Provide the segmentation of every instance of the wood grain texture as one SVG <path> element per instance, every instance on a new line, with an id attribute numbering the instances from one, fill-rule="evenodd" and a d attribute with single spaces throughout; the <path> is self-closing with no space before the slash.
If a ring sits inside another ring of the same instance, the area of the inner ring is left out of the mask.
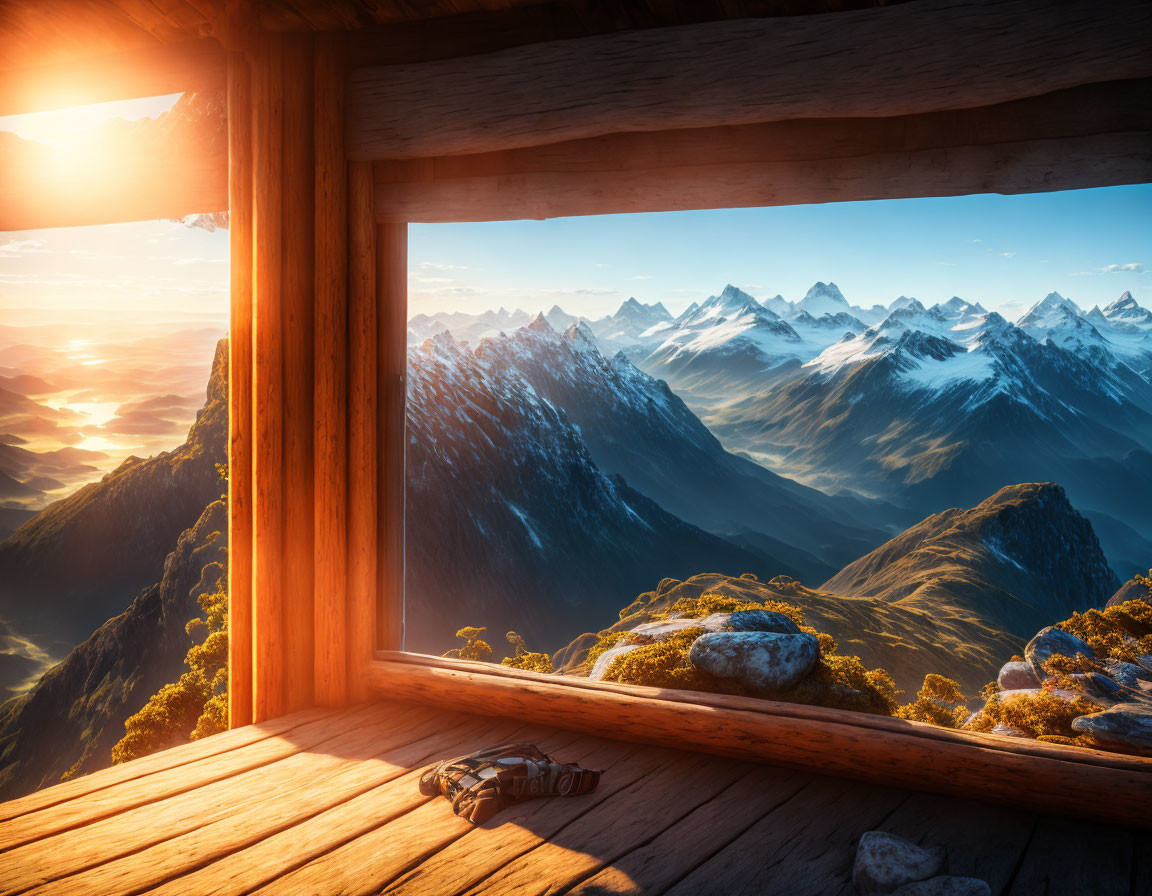
<path id="1" fill-rule="evenodd" d="M 406 358 L 408 259 L 406 222 L 380 224 L 376 233 L 380 400 L 378 419 L 378 436 L 380 448 L 379 485 L 380 500 L 378 586 L 376 606 L 375 643 L 363 646 L 397 649 L 402 648 L 405 589 L 405 534 Z"/>
<path id="2" fill-rule="evenodd" d="M 285 389 L 283 406 L 284 548 L 283 557 L 284 711 L 292 712 L 314 704 L 314 545 L 313 444 L 315 429 L 313 417 L 314 365 L 314 184 L 313 107 L 313 58 L 311 34 L 296 34 L 284 36 L 283 235 L 283 294 L 282 323 Z"/>
<path id="3" fill-rule="evenodd" d="M 6 175 L 0 183 L 0 231 L 66 227 L 173 218 L 197 212 L 222 210 L 228 207 L 228 160 L 224 151 L 192 156 L 183 146 L 172 146 L 170 151 L 142 163 L 124 164 L 122 160 L 101 156 L 83 161 L 78 168 L 62 171 L 45 164 L 47 153 L 25 160 L 0 157 Z"/>
<path id="4" fill-rule="evenodd" d="M 273 799 L 244 803 L 226 815 L 181 834 L 95 868 L 55 880 L 31 892 L 64 896 L 104 896 L 109 892 L 138 891 L 160 885 L 173 878 L 262 841 L 389 782 L 396 782 L 395 791 L 421 800 L 416 779 L 419 773 L 407 773 L 415 765 L 422 765 L 486 730 L 481 721 L 469 718 L 443 728 L 440 721 L 412 727 L 400 735 L 407 742 L 387 744 L 381 725 L 366 726 L 350 731 L 328 745 L 323 756 L 295 757 L 280 764 L 307 767 L 307 776 Z"/>
<path id="5" fill-rule="evenodd" d="M 244 806 L 275 801 L 300 784 L 320 757 L 339 758 L 324 750 L 322 745 L 343 743 L 349 734 L 347 726 L 333 726 L 327 739 L 311 742 L 308 752 L 299 752 L 188 791 L 167 795 L 152 803 L 127 810 L 80 827 L 47 836 L 5 852 L 9 869 L 0 878 L 0 894 L 20 893 L 76 873 L 105 864 L 236 814 Z M 355 745 L 363 759 L 362 738 L 373 737 L 381 744 L 403 743 L 409 732 L 397 732 L 390 727 L 396 715 L 379 706 L 373 716 L 359 720 Z M 431 715 L 425 725 L 438 723 Z M 420 722 L 411 727 L 419 732 Z"/>
<path id="6" fill-rule="evenodd" d="M 664 891 L 725 847 L 739 832 L 744 831 L 789 800 L 812 782 L 812 776 L 768 767 L 757 767 L 647 842 L 626 852 L 615 861 L 577 883 L 569 892 L 586 896 L 610 894 L 638 894 Z"/>
<path id="7" fill-rule="evenodd" d="M 862 730 L 870 729 L 904 736 L 1011 752 L 1016 755 L 1044 757 L 1067 762 L 1082 762 L 1091 765 L 1139 772 L 1152 768 L 1148 759 L 1100 750 L 1072 747 L 970 731 L 959 731 L 886 716 L 853 712 L 824 707 L 734 695 L 651 687 L 633 684 L 539 673 L 492 663 L 453 659 L 431 655 L 382 650 L 377 652 L 376 659 L 517 681 L 561 684 L 565 687 L 597 693 L 618 694 L 728 710 L 738 710 L 768 714 L 781 717 L 851 725 Z"/>
<path id="8" fill-rule="evenodd" d="M 329 888 L 346 896 L 377 894 L 396 881 L 400 890 L 423 893 L 458 893 L 473 878 L 482 877 L 497 857 L 508 860 L 541 843 L 550 831 L 558 831 L 571 819 L 596 808 L 610 795 L 632 784 L 652 768 L 627 761 L 634 751 L 626 745 L 589 738 L 579 738 L 570 732 L 531 733 L 523 728 L 518 735 L 567 761 L 591 764 L 595 761 L 612 770 L 593 794 L 570 800 L 531 802 L 510 809 L 478 829 L 450 813 L 438 800 L 425 804 L 385 828 L 375 829 L 308 864 L 260 892 L 267 895 L 291 889 L 305 893 Z M 483 852 L 465 851 L 470 858 L 460 865 L 461 852 L 454 847 L 476 833 Z M 453 874 L 441 856 L 450 849 L 449 859 L 455 857 L 458 874 Z"/>
<path id="9" fill-rule="evenodd" d="M 156 45 L 49 64 L 0 71 L 0 115 L 11 115 L 50 110 L 86 104 L 195 91 L 226 89 L 226 55 L 217 42 L 207 39 L 195 39 L 164 46 Z"/>
<path id="10" fill-rule="evenodd" d="M 316 700 L 325 705 L 339 705 L 347 699 L 347 614 L 345 596 L 347 592 L 348 461 L 347 440 L 348 338 L 348 251 L 347 178 L 343 139 L 343 41 L 338 35 L 322 35 L 317 38 L 314 80 L 315 164 L 315 382 L 314 488 L 315 504 L 314 580 L 316 641 L 314 671 Z"/>
<path id="11" fill-rule="evenodd" d="M 349 316 L 348 477 L 348 561 L 346 658 L 350 700 L 364 699 L 368 693 L 366 671 L 375 647 L 378 559 L 380 553 L 378 471 L 381 459 L 377 436 L 379 410 L 379 378 L 376 226 L 373 215 L 373 188 L 370 164 L 356 161 L 349 166 Z"/>
<path id="12" fill-rule="evenodd" d="M 181 896 L 188 893 L 211 893 L 215 896 L 239 896 L 278 879 L 358 837 L 383 827 L 431 800 L 419 793 L 418 781 L 423 769 L 417 768 L 309 817 L 292 827 L 245 847 L 234 848 L 194 871 L 175 878 L 151 891 L 153 895 Z M 538 727 L 509 721 L 481 724 L 473 717 L 470 723 L 451 727 L 451 747 L 447 750 L 455 755 L 484 747 L 504 739 L 547 736 Z M 443 738 L 430 738 L 422 741 L 424 752 L 420 764 L 443 758 Z"/>
<path id="13" fill-rule="evenodd" d="M 272 736 L 213 755 L 204 757 L 68 800 L 64 805 L 24 815 L 5 824 L 0 832 L 0 850 L 6 850 L 47 836 L 76 828 L 148 804 L 152 796 L 159 792 L 169 797 L 258 768 L 308 749 L 359 723 L 379 721 L 382 715 L 378 707 L 362 706 L 333 713 L 329 711 L 311 720 L 303 722 L 277 736 Z"/>
<path id="14" fill-rule="evenodd" d="M 536 44 L 476 57 L 362 69 L 352 73 L 349 94 L 349 138 L 352 157 L 367 159 L 411 158 L 494 151 L 621 132 L 710 127 L 800 118 L 894 116 L 996 104 L 1095 82 L 1152 76 L 1152 8 L 1140 0 L 1004 0 L 995 4 L 962 0 L 925 0 L 915 3 L 822 16 L 727 21 Z"/>
<path id="15" fill-rule="evenodd" d="M 852 896 L 848 879 L 855 842 L 863 831 L 877 828 L 948 849 L 947 873 L 976 875 L 990 881 L 994 892 L 1094 892 L 1144 895 L 1149 872 L 1147 833 L 990 807 L 971 800 L 921 794 L 673 749 L 612 740 L 549 726 L 388 701 L 346 710 L 298 713 L 291 728 L 268 723 L 233 731 L 96 774 L 102 786 L 85 794 L 75 791 L 85 778 L 49 789 L 43 807 L 13 815 L 1 804 L 0 892 L 91 894 L 277 893 L 347 894 L 406 893 L 710 893 L 767 892 Z M 511 807 L 477 828 L 456 817 L 443 799 L 422 797 L 415 783 L 425 764 L 510 740 L 534 742 L 558 759 L 605 771 L 596 792 L 579 798 L 534 800 Z M 28 810 L 32 796 L 13 804 Z"/>
<path id="16" fill-rule="evenodd" d="M 1107 826 L 1087 824 L 1077 820 L 1045 817 L 1039 820 L 1032 838 L 1007 891 L 1008 896 L 1029 896 L 1040 892 L 1050 896 L 1071 896 L 1090 893 L 1094 896 L 1123 896 L 1128 892 L 1139 893 L 1143 891 L 1134 889 L 1137 860 L 1135 854 L 1138 832 Z"/>
<path id="17" fill-rule="evenodd" d="M 823 778 L 817 779 L 768 814 L 684 876 L 666 892 L 671 896 L 716 896 L 736 892 L 759 893 L 787 893 L 796 896 L 820 896 L 855 893 L 850 881 L 853 858 L 861 834 L 869 830 L 884 829 L 888 817 L 910 798 L 908 792 L 858 783 Z M 750 854 L 757 856 L 755 862 L 742 858 Z"/>
<path id="18" fill-rule="evenodd" d="M 650 771 L 624 792 L 611 795 L 595 816 L 583 815 L 574 819 L 560 831 L 521 856 L 502 864 L 474 886 L 462 891 L 469 894 L 498 893 L 540 894 L 564 892 L 581 880 L 604 868 L 717 796 L 748 772 L 748 767 L 738 763 L 727 763 L 722 769 L 710 768 L 711 757 L 674 755 L 663 762 L 659 753 L 648 756 Z M 541 875 L 540 868 L 548 868 L 547 875 Z"/>
<path id="19" fill-rule="evenodd" d="M 29 813 L 54 807 L 95 792 L 123 785 L 128 782 L 247 746 L 291 731 L 310 722 L 348 712 L 324 708 L 307 710 L 263 723 L 245 726 L 105 769 L 0 804 L 0 825 Z"/>
<path id="20" fill-rule="evenodd" d="M 1142 183 L 1152 179 L 1152 131 L 1139 131 L 998 144 L 892 151 L 852 157 L 775 161 L 724 162 L 670 167 L 555 170 L 379 184 L 377 191 L 377 217 L 382 221 L 436 222 L 535 219 L 578 215 L 766 206 L 983 193 L 1012 194 Z M 395 175 L 387 166 L 381 166 L 384 179 Z M 685 141 L 695 143 L 701 135 L 688 134 Z M 674 150 L 680 139 L 669 141 Z"/>
<path id="21" fill-rule="evenodd" d="M 592 693 L 552 681 L 532 681 L 378 660 L 370 670 L 376 693 L 460 711 L 467 710 L 535 720 L 645 743 L 674 743 L 685 748 L 898 787 L 964 796 L 978 790 L 982 799 L 1032 810 L 1071 813 L 1083 818 L 1147 827 L 1152 825 L 1145 807 L 1152 798 L 1152 760 L 1132 760 L 1123 768 L 1021 754 L 980 743 L 961 743 L 855 726 L 852 713 L 843 713 L 840 721 L 803 719 L 606 692 Z"/>
<path id="22" fill-rule="evenodd" d="M 252 578 L 253 602 L 253 720 L 262 721 L 285 713 L 285 644 L 283 580 L 284 538 L 284 436 L 283 229 L 283 123 L 284 107 L 281 42 L 264 36 L 253 54 L 253 178 L 254 184 L 253 387 L 253 532 L 254 558 Z"/>
<path id="23" fill-rule="evenodd" d="M 228 186 L 230 275 L 228 492 L 229 538 L 228 598 L 229 616 L 229 727 L 234 728 L 250 724 L 253 718 L 252 566 L 253 558 L 253 519 L 252 496 L 253 442 L 252 384 L 253 364 L 253 221 L 251 72 L 245 55 L 235 51 L 228 57 Z"/>

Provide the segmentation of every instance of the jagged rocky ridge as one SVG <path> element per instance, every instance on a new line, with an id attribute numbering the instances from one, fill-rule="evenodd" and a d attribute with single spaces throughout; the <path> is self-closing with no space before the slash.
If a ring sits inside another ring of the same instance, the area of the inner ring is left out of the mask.
<path id="1" fill-rule="evenodd" d="M 841 653 L 859 655 L 867 667 L 885 667 L 900 688 L 913 694 L 929 671 L 957 680 L 971 694 L 993 678 L 1003 661 L 1020 650 L 1038 628 L 1077 611 L 1103 606 L 1120 584 L 1105 559 L 1089 523 L 1070 504 L 1061 487 L 1050 484 L 1036 483 L 1007 487 L 970 510 L 953 509 L 930 517 L 853 563 L 815 589 L 780 576 L 765 583 L 715 574 L 696 575 L 683 582 L 670 578 L 635 601 L 634 612 L 599 633 L 625 631 L 656 618 L 682 598 L 698 598 L 707 592 L 752 601 L 779 600 L 802 608 L 808 624 L 835 637 Z M 597 635 L 589 633 L 577 638 L 553 658 L 561 670 L 577 673 Z"/>
<path id="2" fill-rule="evenodd" d="M 193 526 L 181 534 L 163 564 L 163 572 L 158 581 L 138 594 L 125 611 L 107 621 L 41 678 L 31 691 L 0 705 L 0 801 L 58 782 L 64 773 L 83 774 L 109 765 L 111 747 L 124 736 L 124 720 L 139 710 L 160 687 L 179 678 L 191 640 L 184 630 L 187 622 L 199 614 L 198 597 L 226 587 L 227 547 L 227 514 L 225 502 L 217 500 L 205 507 Z"/>
<path id="3" fill-rule="evenodd" d="M 515 627 L 535 649 L 550 649 L 614 608 L 668 568 L 678 569 L 682 576 L 700 568 L 720 568 L 737 574 L 760 565 L 761 557 L 674 517 L 619 478 L 608 476 L 597 467 L 580 432 L 518 373 L 498 367 L 444 333 L 409 351 L 406 529 L 406 649 L 439 653 L 452 646 L 455 628 L 482 624 L 499 633 Z"/>
<path id="4" fill-rule="evenodd" d="M 0 542 L 0 628 L 7 650 L 30 642 L 57 659 L 123 609 L 134 594 L 160 577 L 165 559 L 181 533 L 193 525 L 207 505 L 226 490 L 216 466 L 226 462 L 227 414 L 227 342 L 221 339 L 216 350 L 204 406 L 189 431 L 185 444 L 147 459 L 129 458 L 116 470 L 48 507 Z"/>
<path id="5" fill-rule="evenodd" d="M 510 334 L 482 340 L 475 350 L 476 356 L 500 374 L 519 375 L 576 426 L 597 466 L 607 473 L 621 475 L 632 486 L 683 520 L 768 553 L 773 571 L 817 581 L 886 538 L 882 527 L 892 520 L 891 508 L 847 498 L 835 498 L 785 479 L 744 458 L 729 453 L 668 386 L 636 368 L 622 351 L 605 358 L 586 327 L 574 324 L 561 336 L 540 315 L 527 326 Z"/>

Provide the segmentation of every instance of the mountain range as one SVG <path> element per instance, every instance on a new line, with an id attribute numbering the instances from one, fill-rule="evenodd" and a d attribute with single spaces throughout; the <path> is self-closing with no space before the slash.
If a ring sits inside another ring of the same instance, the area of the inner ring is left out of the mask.
<path id="1" fill-rule="evenodd" d="M 665 597 L 747 589 L 801 604 L 811 622 L 870 665 L 887 667 L 906 690 L 927 671 L 941 671 L 973 690 L 1041 624 L 1105 602 L 1119 584 L 1093 530 L 1057 484 L 1027 484 L 1001 488 L 969 510 L 940 510 L 908 528 L 892 505 L 817 492 L 727 451 L 668 385 L 640 369 L 622 351 L 606 358 L 587 322 L 572 321 L 561 334 L 540 314 L 521 329 L 466 344 L 443 332 L 408 349 L 405 649 L 439 653 L 454 645 L 456 628 L 482 624 L 495 634 L 515 628 L 533 650 L 556 650 L 565 663 L 600 629 L 656 581 Z M 5 618 L 20 643 L 77 646 L 30 691 L 0 706 L 0 787 L 8 797 L 103 763 L 123 724 L 161 684 L 178 676 L 197 594 L 222 582 L 224 521 L 217 470 L 226 446 L 226 344 L 218 346 L 205 404 L 184 445 L 146 460 L 135 460 L 43 511 L 0 543 Z M 913 361 L 954 358 L 957 342 L 907 326 L 895 340 Z M 929 311 L 908 302 L 904 321 Z M 956 309 L 990 323 L 980 310 Z M 1 654 L 19 657 L 10 639 Z M 730 292 L 745 314 L 758 314 Z"/>
<path id="2" fill-rule="evenodd" d="M 885 668 L 903 691 L 913 695 L 929 672 L 955 679 L 970 695 L 996 676 L 998 668 L 1040 628 L 1076 612 L 1102 607 L 1121 586 L 1108 564 L 1090 523 L 1074 509 L 1062 488 L 1048 482 L 1007 486 L 970 509 L 952 509 L 930 516 L 846 567 L 821 585 L 811 587 L 782 576 L 763 582 L 714 573 L 662 581 L 654 592 L 642 593 L 625 616 L 602 631 L 580 635 L 553 657 L 559 669 L 570 674 L 578 670 L 599 635 L 631 629 L 669 610 L 679 600 L 711 593 L 746 601 L 781 601 L 802 608 L 806 623 L 833 636 L 842 654 L 859 656 L 866 666 Z"/>
<path id="3" fill-rule="evenodd" d="M 112 617 L 121 613 L 139 590 L 159 580 L 165 559 L 181 533 L 193 525 L 207 506 L 227 489 L 217 466 L 226 463 L 227 411 L 227 343 L 217 344 L 205 401 L 182 446 L 146 459 L 129 457 L 115 470 L 46 507 L 0 542 L 0 657 L 11 657 L 0 668 L 0 688 L 11 688 L 59 658 Z"/>
<path id="4" fill-rule="evenodd" d="M 1152 549 L 1152 315 L 1129 293 L 1087 311 L 1055 292 L 1040 299 L 1015 321 L 958 296 L 930 306 L 904 295 L 887 305 L 851 305 L 835 283 L 818 282 L 795 303 L 776 296 L 762 302 L 732 284 L 672 318 L 662 305 L 644 305 L 631 298 L 612 317 L 579 321 L 555 307 L 544 315 L 554 327 L 578 322 L 607 357 L 621 350 L 635 368 L 664 382 L 733 456 L 743 455 L 784 478 L 832 494 L 877 500 L 905 512 L 904 523 L 951 506 L 970 506 L 1008 483 L 1042 480 L 1058 481 L 1093 524 L 1112 563 L 1125 578 L 1145 568 Z M 736 531 L 688 512 L 663 490 L 649 484 L 647 492 L 714 531 Z M 456 317 L 474 345 L 509 334 L 509 328 L 478 331 L 467 315 Z M 868 519 L 881 528 L 894 518 L 876 507 Z M 640 470 L 620 469 L 629 482 L 644 482 Z M 609 469 L 616 462 L 603 450 L 599 456 Z M 580 403 L 547 391 L 576 408 Z M 522 327 L 532 319 L 517 311 Z M 449 321 L 424 321 L 429 329 Z"/>

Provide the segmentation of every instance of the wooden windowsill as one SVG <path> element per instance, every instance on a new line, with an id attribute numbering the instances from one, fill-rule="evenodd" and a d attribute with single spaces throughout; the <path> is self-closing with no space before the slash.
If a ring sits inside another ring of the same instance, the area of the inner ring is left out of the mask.
<path id="1" fill-rule="evenodd" d="M 835 709 L 698 692 L 662 689 L 529 672 L 496 665 L 394 651 L 379 651 L 369 670 L 370 687 L 380 696 L 468 712 L 532 720 L 619 739 L 699 751 L 882 784 L 983 799 L 1025 809 L 1060 813 L 1097 821 L 1152 827 L 1152 759 L 949 729 L 904 720 Z"/>

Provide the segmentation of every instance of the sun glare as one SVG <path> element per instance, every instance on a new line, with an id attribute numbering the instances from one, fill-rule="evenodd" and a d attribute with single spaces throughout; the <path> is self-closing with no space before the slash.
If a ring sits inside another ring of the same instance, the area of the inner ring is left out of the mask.
<path id="1" fill-rule="evenodd" d="M 157 117 L 172 107 L 182 94 L 170 95 L 85 105 L 51 111 L 0 117 L 0 130 L 12 132 L 25 139 L 64 149 L 90 141 L 92 136 L 84 133 L 111 119 L 120 118 L 130 121 Z"/>

